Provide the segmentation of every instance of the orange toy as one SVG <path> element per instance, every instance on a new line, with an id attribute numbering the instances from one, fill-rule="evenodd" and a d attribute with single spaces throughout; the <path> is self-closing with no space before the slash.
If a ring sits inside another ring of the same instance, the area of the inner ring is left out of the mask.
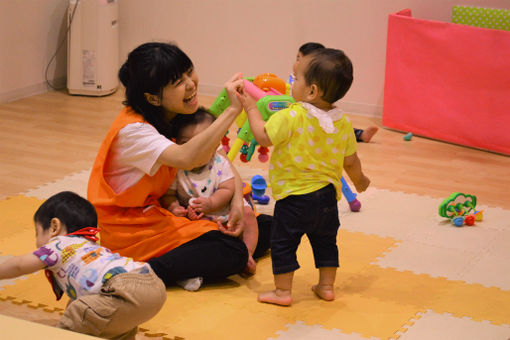
<path id="1" fill-rule="evenodd" d="M 271 73 L 263 73 L 254 78 L 253 83 L 255 85 L 259 88 L 266 92 L 272 88 L 282 94 L 286 94 L 286 85 L 284 80 Z"/>

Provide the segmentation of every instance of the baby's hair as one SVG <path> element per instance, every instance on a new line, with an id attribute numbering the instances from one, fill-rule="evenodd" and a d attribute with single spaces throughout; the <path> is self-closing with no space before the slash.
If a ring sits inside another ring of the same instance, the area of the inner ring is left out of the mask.
<path id="1" fill-rule="evenodd" d="M 145 93 L 162 96 L 162 91 L 164 87 L 177 81 L 185 73 L 194 68 L 193 64 L 189 58 L 180 48 L 173 44 L 160 42 L 151 42 L 142 44 L 129 53 L 127 60 L 121 67 L 118 74 L 120 80 L 124 86 L 126 98 L 123 104 L 131 107 L 147 121 L 156 128 L 159 133 L 169 138 L 170 132 L 170 125 L 164 118 L 164 114 L 163 107 L 150 104 L 145 97 Z"/>
<path id="2" fill-rule="evenodd" d="M 325 46 L 319 43 L 313 42 L 309 42 L 304 44 L 299 48 L 299 52 L 301 52 L 303 56 L 305 56 L 316 50 L 325 48 Z"/>
<path id="3" fill-rule="evenodd" d="M 68 191 L 64 191 L 50 197 L 38 208 L 34 215 L 34 222 L 40 224 L 43 230 L 49 229 L 52 218 L 58 218 L 67 229 L 67 233 L 71 233 L 86 227 L 97 227 L 97 214 L 93 205 L 86 199 L 73 192 Z"/>
<path id="4" fill-rule="evenodd" d="M 180 136 L 180 132 L 185 127 L 193 125 L 197 125 L 207 120 L 209 120 L 211 123 L 215 121 L 215 116 L 210 113 L 206 108 L 200 106 L 194 114 L 180 114 L 175 117 L 172 122 L 173 128 L 172 137 L 178 139 Z"/>
<path id="5" fill-rule="evenodd" d="M 304 75 L 306 84 L 316 84 L 323 93 L 321 98 L 328 103 L 333 103 L 342 98 L 348 91 L 353 81 L 353 67 L 350 60 L 343 51 L 329 48 L 316 49 L 311 54 L 312 58 L 309 63 Z"/>

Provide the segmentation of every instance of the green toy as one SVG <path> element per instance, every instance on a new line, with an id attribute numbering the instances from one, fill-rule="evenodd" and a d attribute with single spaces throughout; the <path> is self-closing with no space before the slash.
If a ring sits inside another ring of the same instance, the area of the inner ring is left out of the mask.
<path id="1" fill-rule="evenodd" d="M 463 225 L 464 223 L 471 226 L 475 221 L 481 221 L 483 217 L 483 211 L 475 211 L 477 200 L 476 196 L 458 192 L 454 192 L 441 203 L 439 207 L 439 215 L 451 220 L 455 226 L 459 227 Z"/>
<path id="2" fill-rule="evenodd" d="M 470 212 L 475 210 L 476 206 L 477 200 L 476 196 L 462 193 L 458 192 L 454 192 L 441 203 L 439 207 L 439 215 L 443 217 L 451 219 L 458 216 L 462 216 L 469 215 Z"/>

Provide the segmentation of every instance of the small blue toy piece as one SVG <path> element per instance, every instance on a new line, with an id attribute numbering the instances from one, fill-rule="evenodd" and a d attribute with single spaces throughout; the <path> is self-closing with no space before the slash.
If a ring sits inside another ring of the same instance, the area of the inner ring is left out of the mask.
<path id="1" fill-rule="evenodd" d="M 409 141 L 411 140 L 413 136 L 412 132 L 407 133 L 406 136 L 405 134 L 403 138 L 405 141 Z"/>
<path id="2" fill-rule="evenodd" d="M 459 227 L 463 226 L 464 222 L 464 218 L 461 216 L 457 217 L 452 219 L 453 224 L 457 227 Z"/>
<path id="3" fill-rule="evenodd" d="M 256 175 L 254 176 L 253 176 L 251 181 L 252 195 L 253 200 L 258 202 L 260 204 L 268 204 L 269 200 L 268 196 L 264 194 L 267 187 L 267 184 L 264 178 L 260 175 Z"/>
<path id="4" fill-rule="evenodd" d="M 351 211 L 355 212 L 359 212 L 361 207 L 361 203 L 360 201 L 356 199 L 357 194 L 353 193 L 347 183 L 343 177 L 341 177 L 342 189 L 342 193 L 347 200 L 349 204 L 350 208 Z"/>

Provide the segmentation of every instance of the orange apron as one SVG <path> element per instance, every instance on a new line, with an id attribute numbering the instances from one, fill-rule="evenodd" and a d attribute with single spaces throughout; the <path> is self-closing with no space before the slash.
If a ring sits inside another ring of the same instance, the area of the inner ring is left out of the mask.
<path id="1" fill-rule="evenodd" d="M 145 175 L 138 183 L 117 195 L 107 183 L 104 177 L 104 166 L 109 160 L 109 152 L 113 141 L 121 129 L 128 124 L 138 122 L 144 122 L 144 118 L 129 107 L 125 107 L 114 121 L 101 145 L 89 178 L 87 197 L 95 207 L 98 215 L 98 224 L 101 230 L 100 235 L 101 245 L 123 256 L 130 257 L 138 261 L 145 261 L 166 253 L 171 250 L 212 230 L 217 230 L 216 224 L 206 220 L 191 221 L 183 217 L 177 217 L 161 206 L 158 200 L 167 190 L 174 178 L 176 169 L 162 165 L 154 176 Z"/>

